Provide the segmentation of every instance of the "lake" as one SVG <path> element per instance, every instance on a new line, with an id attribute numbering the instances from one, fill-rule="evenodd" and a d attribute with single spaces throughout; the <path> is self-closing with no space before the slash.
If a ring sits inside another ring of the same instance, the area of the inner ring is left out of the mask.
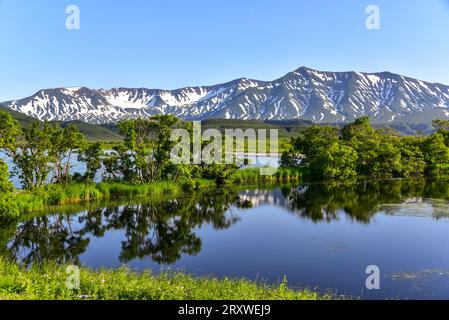
<path id="1" fill-rule="evenodd" d="M 310 184 L 251 188 L 229 188 L 209 191 L 169 201 L 149 202 L 142 199 L 55 208 L 13 225 L 4 226 L 0 231 L 0 254 L 13 258 L 26 265 L 47 260 L 85 265 L 94 268 L 128 266 L 136 270 L 151 269 L 155 272 L 162 270 L 181 270 L 198 275 L 243 277 L 277 283 L 287 276 L 288 285 L 294 288 L 307 287 L 323 292 L 332 289 L 333 293 L 370 299 L 403 299 L 426 298 L 449 299 L 449 184 L 445 182 L 405 181 L 360 183 L 355 185 Z M 380 268 L 380 290 L 367 290 L 365 268 L 374 264 Z"/>

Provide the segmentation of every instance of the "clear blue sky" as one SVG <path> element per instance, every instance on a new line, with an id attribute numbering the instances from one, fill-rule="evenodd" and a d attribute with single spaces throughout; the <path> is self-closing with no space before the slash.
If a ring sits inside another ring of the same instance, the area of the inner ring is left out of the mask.
<path id="1" fill-rule="evenodd" d="M 66 86 L 87 86 L 92 88 L 129 87 L 142 87 L 171 89 L 191 85 L 203 85 L 219 83 L 242 77 L 272 80 L 302 65 L 322 70 L 341 71 L 351 70 L 373 72 L 386 70 L 434 82 L 449 84 L 449 0 L 254 0 L 152 0 L 107 1 L 103 0 L 41 0 L 37 1 L 19 0 L 0 0 L 0 101 L 24 97 L 32 94 L 39 89 Z M 381 29 L 373 31 L 365 29 L 365 7 L 370 4 L 379 5 L 381 12 Z M 65 8 L 71 4 L 79 5 L 81 13 L 81 30 L 70 31 L 65 28 Z"/>

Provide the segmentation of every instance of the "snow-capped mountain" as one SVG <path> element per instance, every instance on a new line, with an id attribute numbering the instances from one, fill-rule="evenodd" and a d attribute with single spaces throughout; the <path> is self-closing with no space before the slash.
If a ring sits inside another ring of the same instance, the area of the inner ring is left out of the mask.
<path id="1" fill-rule="evenodd" d="M 226 83 L 212 86 L 190 87 L 174 90 L 166 90 L 139 88 L 120 88 L 95 90 L 83 87 L 62 88 L 41 90 L 31 97 L 2 103 L 12 109 L 42 120 L 80 120 L 92 123 L 109 123 L 129 118 L 146 117 L 158 114 L 173 114 L 183 119 L 196 120 L 211 118 L 242 119 L 268 119 L 277 120 L 298 118 L 323 123 L 346 122 L 363 115 L 370 115 L 375 122 L 382 123 L 395 121 L 420 122 L 428 122 L 436 118 L 449 118 L 449 86 L 422 81 L 387 72 L 377 73 L 342 72 L 322 72 L 302 67 L 274 81 L 261 81 L 242 78 Z"/>

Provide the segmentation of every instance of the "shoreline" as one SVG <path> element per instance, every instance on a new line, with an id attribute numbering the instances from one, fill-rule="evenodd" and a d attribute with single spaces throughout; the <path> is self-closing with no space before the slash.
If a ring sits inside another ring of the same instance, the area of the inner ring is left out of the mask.
<path id="1" fill-rule="evenodd" d="M 138 273 L 125 267 L 114 269 L 102 269 L 94 270 L 84 267 L 61 265 L 50 263 L 25 268 L 0 258 L 0 276 L 3 284 L 0 288 L 0 300 L 15 300 L 19 299 L 30 300 L 176 300 L 180 299 L 187 300 L 328 300 L 334 298 L 329 294 L 320 294 L 309 289 L 290 289 L 286 279 L 277 285 L 271 285 L 261 281 L 254 281 L 242 278 L 228 278 L 200 277 L 180 272 L 154 274 L 149 270 Z M 79 274 L 79 281 L 77 286 L 72 287 L 67 285 L 69 270 L 76 270 Z"/>

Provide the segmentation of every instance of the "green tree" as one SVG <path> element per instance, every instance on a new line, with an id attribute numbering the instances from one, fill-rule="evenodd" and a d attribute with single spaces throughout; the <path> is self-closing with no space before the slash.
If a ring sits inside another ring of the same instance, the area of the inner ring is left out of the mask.
<path id="1" fill-rule="evenodd" d="M 131 183 L 137 183 L 138 181 L 134 158 L 132 154 L 126 147 L 124 144 L 120 144 L 113 147 L 113 151 L 105 154 L 103 158 L 104 172 L 103 176 L 104 180 L 109 181 L 117 181 L 122 180 Z"/>
<path id="2" fill-rule="evenodd" d="M 342 129 L 342 137 L 357 153 L 358 157 L 357 164 L 357 171 L 358 175 L 368 176 L 372 175 L 376 160 L 379 141 L 376 131 L 370 126 L 369 117 L 361 117 L 363 118 L 356 119 L 354 123 L 349 124 Z"/>
<path id="3" fill-rule="evenodd" d="M 358 156 L 357 165 L 357 175 L 376 178 L 389 178 L 401 176 L 401 166 L 400 139 L 392 130 L 376 130 L 371 126 L 369 117 L 362 117 L 357 119 L 353 123 L 346 126 L 342 129 L 342 137 L 356 152 Z"/>
<path id="4" fill-rule="evenodd" d="M 423 153 L 420 147 L 421 139 L 414 137 L 404 137 L 401 142 L 401 163 L 402 175 L 405 177 L 415 177 L 424 175 L 425 171 L 426 164 Z"/>
<path id="5" fill-rule="evenodd" d="M 326 174 L 332 175 L 332 162 L 335 163 L 335 160 L 333 152 L 338 152 L 339 136 L 338 128 L 329 126 L 311 126 L 304 131 L 301 135 L 292 141 L 293 146 L 293 150 L 304 156 L 301 162 L 301 166 L 306 167 L 311 178 L 318 179 L 326 179 Z"/>
<path id="6" fill-rule="evenodd" d="M 449 148 L 446 146 L 444 136 L 441 132 L 437 132 L 425 139 L 422 146 L 422 150 L 426 164 L 426 174 L 429 176 L 441 176 L 449 174 Z"/>
<path id="7" fill-rule="evenodd" d="M 14 186 L 9 179 L 9 173 L 7 164 L 2 160 L 0 160 L 0 218 L 7 217 L 15 216 L 19 214 L 17 207 L 13 204 L 11 196 L 14 190 Z"/>
<path id="8" fill-rule="evenodd" d="M 13 185 L 9 179 L 9 173 L 7 164 L 2 160 L 0 160 L 0 196 L 7 196 L 12 193 L 14 189 Z"/>
<path id="9" fill-rule="evenodd" d="M 147 119 L 140 119 L 123 121 L 119 125 L 119 129 L 125 140 L 124 144 L 134 161 L 134 167 L 136 171 L 136 176 L 140 183 L 147 183 L 159 179 L 164 166 L 168 164 L 170 157 L 170 152 L 174 145 L 174 142 L 170 140 L 171 130 L 180 125 L 179 119 L 171 115 L 158 115 Z"/>
<path id="10" fill-rule="evenodd" d="M 21 127 L 19 123 L 8 113 L 4 112 L 0 112 L 0 148 L 6 151 L 11 156 L 11 151 L 16 149 L 17 145 L 17 139 L 21 134 Z"/>
<path id="11" fill-rule="evenodd" d="M 376 156 L 374 160 L 374 164 L 369 175 L 371 177 L 387 179 L 400 176 L 402 171 L 401 154 L 399 146 L 400 141 L 396 140 L 392 137 L 387 135 L 380 134 L 378 137 L 378 142 L 375 150 Z"/>
<path id="12" fill-rule="evenodd" d="M 52 169 L 52 163 L 56 163 L 56 158 L 53 151 L 53 138 L 58 129 L 47 122 L 35 122 L 29 127 L 22 129 L 22 134 L 17 141 L 15 148 L 10 150 L 15 164 L 17 166 L 16 173 L 22 181 L 24 188 L 30 189 L 44 186 Z"/>
<path id="13" fill-rule="evenodd" d="M 280 160 L 280 167 L 285 168 L 292 168 L 297 167 L 301 165 L 302 157 L 299 153 L 292 148 L 288 151 L 282 153 Z"/>
<path id="14" fill-rule="evenodd" d="M 322 177 L 327 180 L 346 180 L 354 178 L 357 174 L 356 169 L 356 163 L 358 156 L 356 152 L 349 146 L 344 145 L 341 141 L 332 144 L 323 154 L 321 162 L 323 167 L 322 168 Z"/>
<path id="15" fill-rule="evenodd" d="M 86 171 L 84 177 L 86 183 L 91 183 L 93 182 L 98 171 L 102 166 L 102 159 L 104 155 L 102 145 L 100 142 L 98 142 L 89 145 L 83 148 L 78 156 L 78 161 L 85 163 L 86 167 Z"/>
<path id="16" fill-rule="evenodd" d="M 70 125 L 61 130 L 55 130 L 52 138 L 53 144 L 50 153 L 54 158 L 55 161 L 54 166 L 54 181 L 57 183 L 68 183 L 70 178 L 70 172 L 71 164 L 73 160 L 73 156 L 75 152 L 81 150 L 84 146 L 86 142 L 84 136 L 77 127 Z"/>

